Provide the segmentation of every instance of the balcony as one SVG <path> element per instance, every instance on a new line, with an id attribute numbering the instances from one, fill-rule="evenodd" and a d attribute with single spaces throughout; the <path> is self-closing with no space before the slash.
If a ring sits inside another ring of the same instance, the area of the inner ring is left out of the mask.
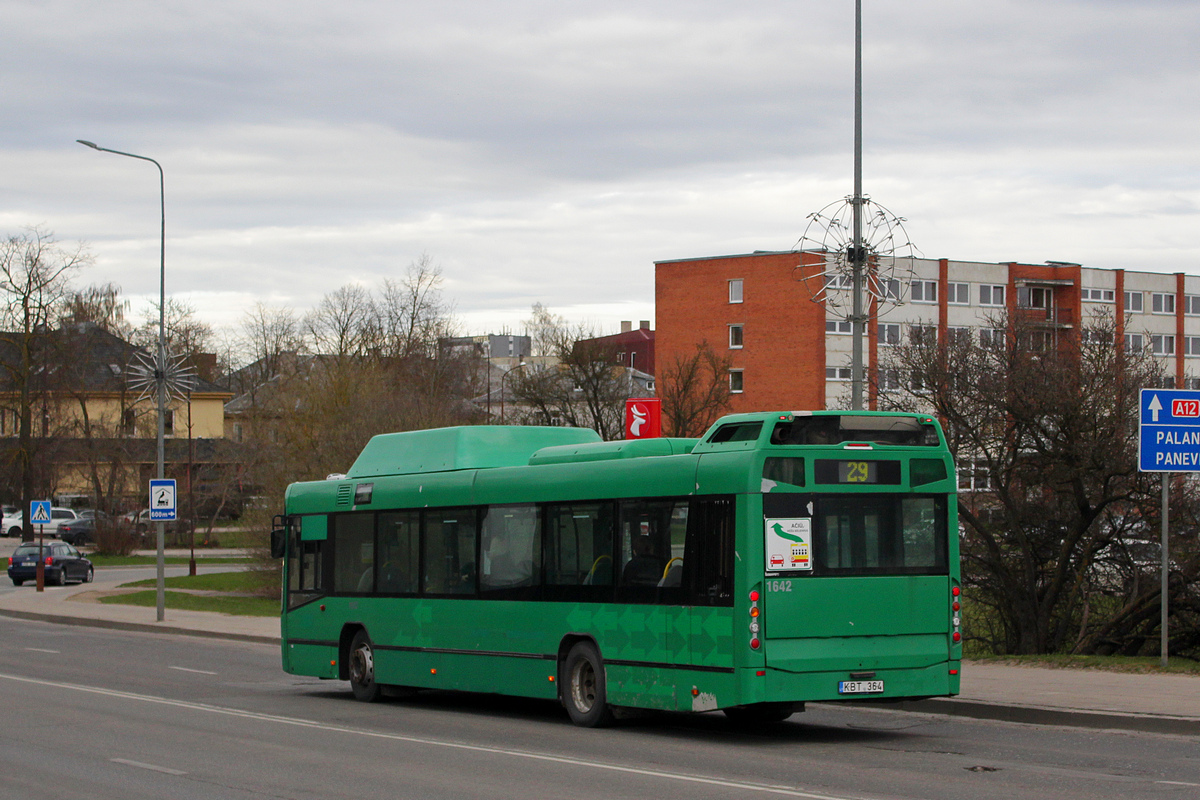
<path id="1" fill-rule="evenodd" d="M 1075 324 L 1073 309 L 1056 307 L 1045 308 L 1017 307 L 1016 312 L 1016 321 L 1020 323 L 1045 326 L 1053 328 L 1071 328 Z"/>

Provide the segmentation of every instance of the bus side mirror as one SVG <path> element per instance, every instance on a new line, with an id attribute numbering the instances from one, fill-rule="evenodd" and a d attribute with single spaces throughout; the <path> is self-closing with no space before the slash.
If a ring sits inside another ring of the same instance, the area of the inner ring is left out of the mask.
<path id="1" fill-rule="evenodd" d="M 270 535 L 270 550 L 272 558 L 283 558 L 285 554 L 286 544 L 286 536 L 288 529 L 287 520 L 285 517 L 277 516 L 273 520 Z"/>

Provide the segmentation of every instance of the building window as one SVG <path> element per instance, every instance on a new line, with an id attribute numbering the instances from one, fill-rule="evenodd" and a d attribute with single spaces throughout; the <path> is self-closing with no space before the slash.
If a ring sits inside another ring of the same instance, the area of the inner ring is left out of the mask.
<path id="1" fill-rule="evenodd" d="M 949 304 L 962 305 L 969 305 L 970 301 L 969 296 L 969 284 L 965 283 L 949 283 L 947 291 L 947 301 Z"/>
<path id="2" fill-rule="evenodd" d="M 836 334 L 852 334 L 852 322 L 845 320 L 826 320 L 826 332 Z"/>
<path id="3" fill-rule="evenodd" d="M 843 289 L 850 290 L 853 286 L 853 278 L 851 274 L 843 273 L 839 273 L 825 274 L 825 285 L 827 289 Z"/>
<path id="4" fill-rule="evenodd" d="M 5 436 L 10 435 L 8 420 L 9 420 L 9 410 L 7 409 L 0 408 L 0 435 Z M 14 434 L 17 431 L 13 431 Z"/>
<path id="5" fill-rule="evenodd" d="M 1184 354 L 1188 356 L 1200 356 L 1200 337 L 1192 336 L 1184 337 Z"/>
<path id="6" fill-rule="evenodd" d="M 936 344 L 937 338 L 937 328 L 934 326 L 922 325 L 909 325 L 909 340 L 911 344 L 918 345 L 931 345 Z"/>
<path id="7" fill-rule="evenodd" d="M 733 279 L 728 281 L 729 289 L 729 301 L 731 304 L 743 302 L 743 279 Z"/>
<path id="8" fill-rule="evenodd" d="M 898 369 L 884 369 L 879 373 L 878 384 L 878 388 L 882 391 L 897 391 L 901 389 L 900 372 Z"/>
<path id="9" fill-rule="evenodd" d="M 1022 286 L 1017 288 L 1017 304 L 1019 308 L 1034 309 L 1050 309 L 1052 302 L 1052 290 L 1045 287 L 1036 287 Z"/>
<path id="10" fill-rule="evenodd" d="M 743 346 L 743 324 L 732 324 L 727 327 L 729 327 L 729 347 L 732 349 L 741 349 Z"/>
<path id="11" fill-rule="evenodd" d="M 980 285 L 979 290 L 980 305 L 985 306 L 1005 306 L 1005 286 L 1001 285 Z"/>
<path id="12" fill-rule="evenodd" d="M 126 436 L 130 436 L 134 435 L 136 427 L 136 411 L 132 408 L 125 408 L 122 413 L 122 434 Z"/>
<path id="13" fill-rule="evenodd" d="M 1175 314 L 1175 295 L 1163 293 L 1152 293 L 1152 313 L 1161 314 Z"/>
<path id="14" fill-rule="evenodd" d="M 948 342 L 951 346 L 962 347 L 970 346 L 971 342 L 971 329 L 967 327 L 949 327 L 947 330 L 948 338 Z"/>
<path id="15" fill-rule="evenodd" d="M 980 328 L 980 347 L 987 349 L 999 349 L 1004 347 L 1005 341 L 1005 333 L 1003 329 L 987 328 Z"/>
<path id="16" fill-rule="evenodd" d="M 743 370 L 729 370 L 729 384 L 731 393 L 742 393 L 744 390 L 744 385 Z"/>
<path id="17" fill-rule="evenodd" d="M 1164 335 L 1154 334 L 1150 336 L 1152 354 L 1159 356 L 1173 356 L 1175 353 L 1175 336 L 1171 335 Z"/>
<path id="18" fill-rule="evenodd" d="M 243 426 L 242 422 L 235 422 L 232 426 L 233 441 L 238 442 L 242 442 L 244 437 Z"/>
<path id="19" fill-rule="evenodd" d="M 852 380 L 852 369 L 849 367 L 826 367 L 826 376 L 827 380 L 842 381 L 848 381 Z"/>
<path id="20" fill-rule="evenodd" d="M 1185 295 L 1184 300 L 1184 306 L 1185 314 L 1190 315 L 1200 315 L 1200 295 Z"/>
<path id="21" fill-rule="evenodd" d="M 1080 340 L 1082 345 L 1102 345 L 1111 342 L 1111 338 L 1102 331 L 1093 329 L 1084 329 L 1080 331 Z"/>
<path id="22" fill-rule="evenodd" d="M 969 492 L 990 491 L 994 488 L 986 461 L 974 460 L 965 460 L 959 462 L 957 466 L 958 482 L 959 491 Z"/>
<path id="23" fill-rule="evenodd" d="M 1125 334 L 1125 348 L 1127 353 L 1139 353 L 1143 351 L 1145 346 L 1144 338 L 1142 334 Z"/>
<path id="24" fill-rule="evenodd" d="M 888 279 L 880 283 L 880 288 L 884 299 L 899 301 L 901 293 L 901 282 L 897 279 Z"/>
<path id="25" fill-rule="evenodd" d="M 1142 292 L 1133 292 L 1125 291 L 1124 296 L 1125 312 L 1138 313 L 1144 311 L 1144 297 Z"/>
<path id="26" fill-rule="evenodd" d="M 170 436 L 174 435 L 174 420 L 175 414 L 174 410 L 167 409 L 163 411 L 164 417 L 164 435 Z"/>
<path id="27" fill-rule="evenodd" d="M 1081 291 L 1081 297 L 1082 301 L 1112 303 L 1115 299 L 1115 290 L 1109 289 L 1083 288 Z"/>
<path id="28" fill-rule="evenodd" d="M 880 344 L 887 345 L 896 345 L 900 344 L 900 325 L 897 323 L 889 323 L 878 325 L 878 339 Z"/>
<path id="29" fill-rule="evenodd" d="M 911 298 L 913 302 L 924 303 L 936 303 L 938 299 L 937 294 L 937 289 L 938 285 L 936 281 L 918 281 L 916 280 L 911 282 Z"/>
<path id="30" fill-rule="evenodd" d="M 1200 378 L 1194 377 L 1185 377 L 1182 388 L 1190 390 L 1200 390 Z"/>

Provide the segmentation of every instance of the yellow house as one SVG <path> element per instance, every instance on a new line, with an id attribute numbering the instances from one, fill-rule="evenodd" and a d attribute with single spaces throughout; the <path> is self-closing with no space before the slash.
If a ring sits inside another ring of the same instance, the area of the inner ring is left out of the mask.
<path id="1" fill-rule="evenodd" d="M 30 429 L 26 448 L 34 473 L 35 492 L 40 496 L 86 495 L 99 505 L 114 509 L 119 506 L 137 505 L 156 469 L 157 408 L 152 375 L 147 376 L 148 353 L 92 323 L 79 323 L 21 342 L 21 334 L 0 333 L 0 364 L 7 374 L 0 373 L 0 482 L 6 503 L 19 496 L 21 464 L 25 461 L 20 435 L 21 408 L 28 406 Z M 220 445 L 224 435 L 224 404 L 233 394 L 205 380 L 194 378 L 185 389 L 170 396 L 164 420 L 167 475 L 181 480 L 199 472 L 211 479 L 214 467 L 227 474 L 236 464 L 236 455 Z M 29 347 L 30 358 L 22 359 L 22 346 Z"/>

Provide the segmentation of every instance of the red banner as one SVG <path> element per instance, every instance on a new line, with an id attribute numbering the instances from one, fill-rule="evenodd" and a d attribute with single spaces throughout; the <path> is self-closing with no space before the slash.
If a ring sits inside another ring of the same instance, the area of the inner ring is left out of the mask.
<path id="1" fill-rule="evenodd" d="M 661 436 L 661 401 L 657 398 L 626 399 L 625 416 L 625 434 L 627 439 L 657 438 Z"/>

